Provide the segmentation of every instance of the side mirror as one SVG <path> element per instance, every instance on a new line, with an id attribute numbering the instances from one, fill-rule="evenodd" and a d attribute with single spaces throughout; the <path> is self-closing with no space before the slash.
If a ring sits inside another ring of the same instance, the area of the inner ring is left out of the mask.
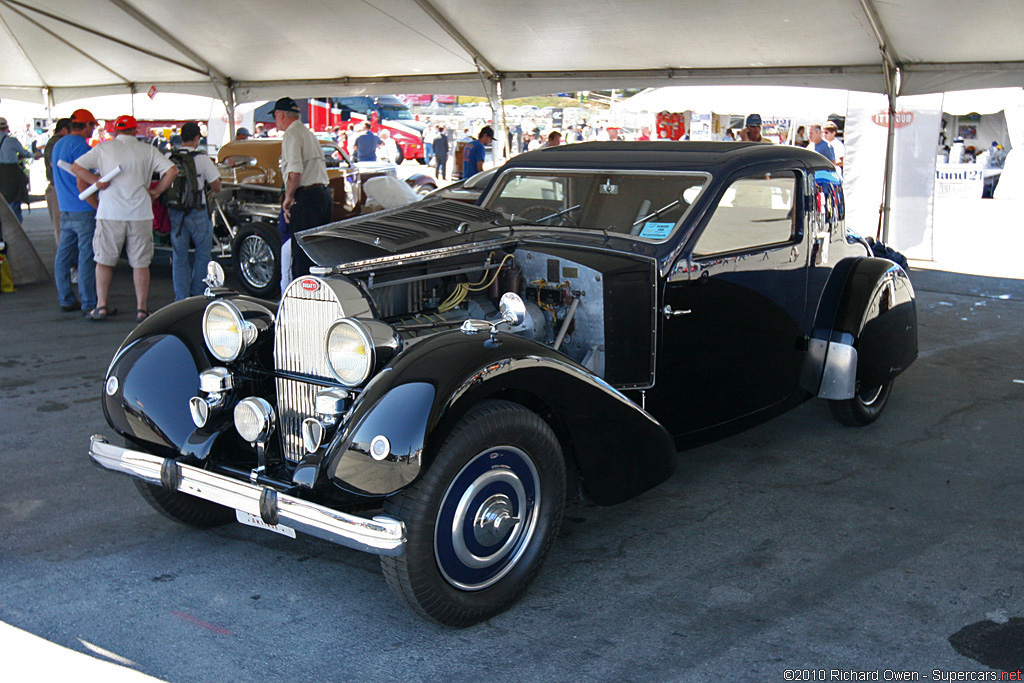
<path id="1" fill-rule="evenodd" d="M 485 346 L 492 347 L 500 345 L 497 335 L 497 327 L 502 324 L 507 324 L 512 327 L 516 327 L 522 324 L 526 317 L 526 309 L 525 304 L 519 296 L 512 292 L 506 292 L 499 301 L 499 310 L 502 320 L 492 323 L 485 320 L 473 319 L 468 319 L 463 322 L 460 328 L 461 332 L 468 335 L 474 335 L 480 332 L 488 331 L 490 335 L 489 339 L 485 342 Z"/>
<path id="2" fill-rule="evenodd" d="M 225 281 L 225 273 L 222 267 L 218 262 L 212 260 L 208 263 L 207 270 L 207 275 L 203 282 L 209 287 L 214 288 L 218 288 L 223 286 Z"/>
<path id="3" fill-rule="evenodd" d="M 526 309 L 525 304 L 521 298 L 516 294 L 512 292 L 507 292 L 501 298 L 499 304 L 499 309 L 502 319 L 512 327 L 517 327 L 524 322 L 526 315 Z"/>
<path id="4" fill-rule="evenodd" d="M 203 282 L 207 285 L 203 295 L 210 299 L 216 298 L 220 295 L 231 290 L 224 289 L 225 274 L 222 266 L 213 259 L 208 263 L 207 270 L 207 275 Z"/>

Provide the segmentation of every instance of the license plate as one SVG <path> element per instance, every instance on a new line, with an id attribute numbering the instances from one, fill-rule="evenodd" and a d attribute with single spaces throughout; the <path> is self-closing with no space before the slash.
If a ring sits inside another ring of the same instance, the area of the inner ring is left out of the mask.
<path id="1" fill-rule="evenodd" d="M 236 509 L 236 518 L 239 522 L 247 525 L 264 529 L 287 536 L 291 538 L 296 538 L 296 534 L 295 530 L 289 527 L 281 525 L 270 525 L 265 522 L 260 517 Z"/>

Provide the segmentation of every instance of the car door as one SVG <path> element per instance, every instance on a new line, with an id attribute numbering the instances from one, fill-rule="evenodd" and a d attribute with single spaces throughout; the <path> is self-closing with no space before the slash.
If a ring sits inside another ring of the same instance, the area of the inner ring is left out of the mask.
<path id="1" fill-rule="evenodd" d="M 736 176 L 718 196 L 716 208 L 695 239 L 690 257 L 674 269 L 664 288 L 656 386 L 649 396 L 648 407 L 675 437 L 741 418 L 786 400 L 798 387 L 805 342 L 804 327 L 807 266 L 801 195 L 802 174 L 796 170 L 748 172 Z"/>

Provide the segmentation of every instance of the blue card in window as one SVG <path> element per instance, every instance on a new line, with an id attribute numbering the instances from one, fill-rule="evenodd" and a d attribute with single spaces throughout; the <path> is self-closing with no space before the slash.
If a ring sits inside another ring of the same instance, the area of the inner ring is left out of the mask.
<path id="1" fill-rule="evenodd" d="M 660 222 L 647 222 L 640 233 L 640 237 L 652 239 L 663 239 L 668 237 L 676 223 Z"/>

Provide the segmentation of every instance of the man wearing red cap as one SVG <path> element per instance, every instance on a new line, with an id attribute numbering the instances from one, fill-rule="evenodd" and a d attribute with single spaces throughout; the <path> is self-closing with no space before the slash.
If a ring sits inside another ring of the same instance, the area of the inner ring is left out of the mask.
<path id="1" fill-rule="evenodd" d="M 54 167 L 53 182 L 60 211 L 60 234 L 54 268 L 54 275 L 61 308 L 68 312 L 76 310 L 79 306 L 86 315 L 96 306 L 95 265 L 93 258 L 93 241 L 96 222 L 97 199 L 94 195 L 85 200 L 79 199 L 79 192 L 86 187 L 85 183 L 66 171 L 58 168 L 58 161 L 73 164 L 91 149 L 88 142 L 98 124 L 92 113 L 84 109 L 77 109 L 70 118 L 70 132 L 55 143 L 51 152 L 51 160 Z M 80 301 L 76 301 L 69 270 L 76 265 L 78 269 L 78 286 Z"/>
<path id="2" fill-rule="evenodd" d="M 113 140 L 93 148 L 73 164 L 73 171 L 78 178 L 90 184 L 95 183 L 100 192 L 93 246 L 96 274 L 97 306 L 87 316 L 92 320 L 103 320 L 117 311 L 107 301 L 115 265 L 124 246 L 132 269 L 137 306 L 135 319 L 140 322 L 148 317 L 149 269 L 153 254 L 152 218 L 152 200 L 164 192 L 177 176 L 177 168 L 153 146 L 136 140 L 137 122 L 133 116 L 123 115 L 116 119 L 114 126 L 116 136 Z M 106 183 L 99 179 L 119 167 L 121 171 Z M 155 172 L 161 179 L 155 188 L 149 190 L 150 180 Z"/>

